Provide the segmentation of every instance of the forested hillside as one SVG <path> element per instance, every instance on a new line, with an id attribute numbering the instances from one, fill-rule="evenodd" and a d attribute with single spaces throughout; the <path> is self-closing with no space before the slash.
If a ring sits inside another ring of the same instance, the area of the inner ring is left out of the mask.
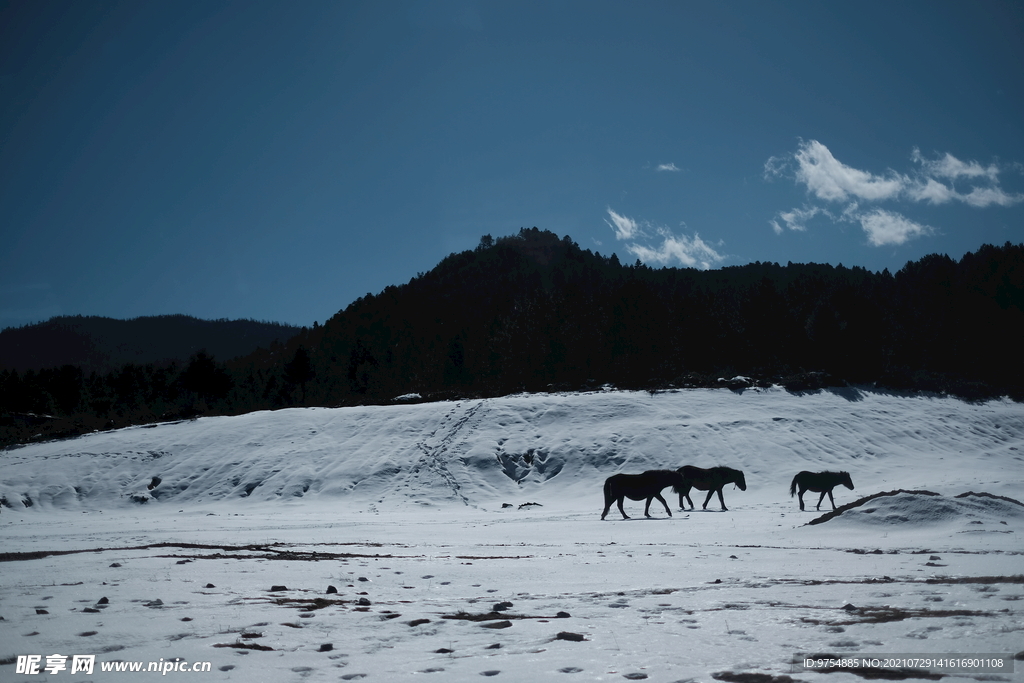
<path id="1" fill-rule="evenodd" d="M 957 261 L 936 254 L 908 264 L 896 274 L 830 265 L 757 263 L 708 271 L 627 265 L 581 248 L 569 239 L 533 228 L 505 238 L 483 237 L 475 250 L 450 255 L 429 272 L 356 301 L 322 325 L 303 329 L 289 341 L 222 364 L 208 353 L 198 353 L 184 366 L 128 365 L 112 373 L 87 375 L 69 367 L 43 372 L 0 372 L 7 443 L 47 433 L 73 433 L 96 423 L 108 426 L 202 414 L 221 414 L 297 405 L 336 405 L 386 402 L 415 393 L 424 399 L 496 395 L 525 391 L 590 389 L 605 384 L 654 390 L 675 387 L 782 383 L 794 391 L 844 383 L 872 384 L 891 389 L 946 392 L 973 399 L 1006 394 L 1024 399 L 1024 365 L 1018 352 L 1024 337 L 1024 245 L 985 246 Z"/>
<path id="2" fill-rule="evenodd" d="M 300 330 L 294 326 L 251 320 L 203 320 L 183 315 L 148 316 L 125 320 L 96 316 L 57 316 L 45 322 L 0 331 L 0 369 L 24 371 L 57 368 L 67 365 L 76 366 L 84 372 L 108 373 L 130 363 L 137 364 L 183 362 L 203 348 L 223 360 L 247 354 L 262 346 L 267 347 L 274 341 L 284 342 Z"/>

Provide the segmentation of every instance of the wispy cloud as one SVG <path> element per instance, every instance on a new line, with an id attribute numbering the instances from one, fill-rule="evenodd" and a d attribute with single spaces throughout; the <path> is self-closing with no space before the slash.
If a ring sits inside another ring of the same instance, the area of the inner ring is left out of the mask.
<path id="1" fill-rule="evenodd" d="M 790 230 L 801 231 L 806 231 L 806 222 L 810 219 L 822 213 L 828 214 L 828 212 L 818 207 L 806 207 L 802 208 L 795 208 L 791 211 L 787 212 L 779 212 L 777 215 L 786 225 Z M 777 220 L 773 219 L 770 221 L 776 234 L 782 233 L 783 229 L 779 224 Z"/>
<path id="2" fill-rule="evenodd" d="M 612 228 L 615 233 L 616 239 L 620 240 L 631 239 L 640 233 L 640 228 L 636 221 L 623 215 L 618 214 L 610 208 L 606 208 L 609 215 L 610 219 L 605 222 Z"/>
<path id="3" fill-rule="evenodd" d="M 853 168 L 837 160 L 825 145 L 813 140 L 803 144 L 793 156 L 797 164 L 796 173 L 797 182 L 806 185 L 809 191 L 820 199 L 828 201 L 845 201 L 852 197 L 864 200 L 879 200 L 893 198 L 901 192 L 906 178 L 891 172 L 886 176 L 880 176 Z"/>
<path id="4" fill-rule="evenodd" d="M 867 235 L 870 244 L 874 246 L 900 245 L 914 238 L 924 235 L 928 235 L 934 233 L 934 228 L 917 223 L 900 214 L 877 208 L 871 211 L 857 214 L 856 218 Z"/>
<path id="5" fill-rule="evenodd" d="M 970 205 L 979 208 L 983 208 L 994 204 L 1004 207 L 1008 207 L 1024 201 L 1024 195 L 1020 194 L 1008 194 L 999 187 L 975 187 L 969 193 L 956 197 Z"/>
<path id="6" fill-rule="evenodd" d="M 670 162 L 671 163 L 666 163 L 660 164 L 656 167 L 656 171 L 661 172 L 679 172 L 683 169 L 678 168 L 674 163 Z"/>
<path id="7" fill-rule="evenodd" d="M 768 222 L 777 234 L 784 232 L 784 226 L 790 230 L 804 231 L 808 220 L 820 215 L 837 222 L 859 222 L 873 246 L 902 244 L 911 239 L 934 233 L 934 228 L 917 223 L 894 211 L 882 209 L 861 210 L 860 203 L 909 201 L 913 203 L 924 202 L 934 205 L 957 201 L 979 209 L 995 205 L 1006 207 L 1024 202 L 1024 194 L 1006 193 L 999 184 L 1000 166 L 994 163 L 986 166 L 976 161 L 962 161 L 948 153 L 928 159 L 915 147 L 910 158 L 918 167 L 904 174 L 891 170 L 878 174 L 855 168 L 839 161 L 826 146 L 815 140 L 801 141 L 796 152 L 779 157 L 771 157 L 764 165 L 765 178 L 790 178 L 807 189 L 812 203 L 789 211 L 780 211 Z M 845 208 L 837 214 L 816 203 L 846 203 Z"/>
<path id="8" fill-rule="evenodd" d="M 920 164 L 927 175 L 947 178 L 954 180 L 962 177 L 969 178 L 977 178 L 984 177 L 993 182 L 997 182 L 1000 169 L 994 164 L 984 167 L 976 161 L 965 162 L 961 161 L 949 153 L 933 160 L 925 159 L 918 148 L 914 148 L 911 156 L 912 160 Z"/>
<path id="9" fill-rule="evenodd" d="M 709 269 L 715 265 L 724 261 L 725 257 L 719 253 L 696 233 L 691 237 L 676 234 L 666 227 L 654 225 L 646 221 L 639 221 L 619 214 L 607 207 L 609 218 L 605 221 L 613 230 L 617 240 L 633 240 L 625 245 L 626 251 L 645 263 L 665 266 L 678 264 L 687 267 Z"/>

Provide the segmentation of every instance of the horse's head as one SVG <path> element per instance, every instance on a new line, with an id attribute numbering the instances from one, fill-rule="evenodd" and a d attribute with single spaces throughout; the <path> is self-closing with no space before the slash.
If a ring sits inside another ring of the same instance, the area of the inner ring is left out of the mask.
<path id="1" fill-rule="evenodd" d="M 733 478 L 732 480 L 741 490 L 745 491 L 746 487 L 745 478 L 743 472 L 739 470 L 732 470 L 730 474 Z"/>
<path id="2" fill-rule="evenodd" d="M 841 478 L 840 482 L 849 489 L 853 491 L 854 487 L 850 474 L 845 471 L 840 472 Z"/>

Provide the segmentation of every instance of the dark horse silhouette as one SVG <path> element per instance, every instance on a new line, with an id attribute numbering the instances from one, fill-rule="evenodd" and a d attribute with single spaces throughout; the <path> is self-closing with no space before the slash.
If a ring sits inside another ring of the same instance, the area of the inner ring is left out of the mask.
<path id="1" fill-rule="evenodd" d="M 672 516 L 670 508 L 660 493 L 664 488 L 671 485 L 677 492 L 682 483 L 682 477 L 677 471 L 669 470 L 651 470 L 638 474 L 616 474 L 606 479 L 604 486 L 605 507 L 600 519 L 604 520 L 613 503 L 617 501 L 618 508 L 624 519 L 630 519 L 623 509 L 624 497 L 637 501 L 646 499 L 645 516 L 650 518 L 649 509 L 652 500 L 656 498 L 664 505 L 668 515 Z"/>
<path id="2" fill-rule="evenodd" d="M 817 472 L 801 471 L 793 479 L 790 488 L 791 497 L 799 491 L 798 497 L 801 512 L 804 508 L 803 493 L 808 490 L 821 493 L 816 509 L 820 511 L 820 505 L 827 493 L 834 511 L 836 508 L 831 490 L 837 485 L 844 484 L 848 489 L 853 490 L 854 486 L 849 473 L 845 471 L 836 472 L 828 471 Z"/>
<path id="3" fill-rule="evenodd" d="M 701 509 L 705 509 L 716 491 L 723 510 L 727 510 L 724 501 L 722 490 L 726 484 L 734 483 L 742 490 L 747 490 L 743 472 L 732 468 L 721 466 L 706 469 L 690 466 L 684 466 L 676 470 L 682 475 L 683 481 L 682 486 L 678 489 L 679 493 L 680 508 L 685 509 L 684 500 L 689 501 L 691 509 L 695 507 L 689 496 L 690 487 L 709 492 Z"/>

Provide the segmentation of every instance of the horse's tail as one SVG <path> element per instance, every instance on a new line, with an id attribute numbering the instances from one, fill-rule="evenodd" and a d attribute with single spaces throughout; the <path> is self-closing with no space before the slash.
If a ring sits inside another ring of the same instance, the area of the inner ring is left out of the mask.
<path id="1" fill-rule="evenodd" d="M 682 472 L 683 468 L 679 468 L 676 472 L 680 475 L 677 481 L 673 486 L 673 491 L 678 494 L 681 494 L 686 488 L 686 479 Z"/>
<path id="2" fill-rule="evenodd" d="M 612 493 L 611 476 L 605 481 L 603 489 L 605 504 L 610 506 L 610 503 L 613 499 Z"/>
<path id="3" fill-rule="evenodd" d="M 799 474 L 793 477 L 790 488 L 790 493 L 791 497 L 795 495 L 799 476 Z"/>

